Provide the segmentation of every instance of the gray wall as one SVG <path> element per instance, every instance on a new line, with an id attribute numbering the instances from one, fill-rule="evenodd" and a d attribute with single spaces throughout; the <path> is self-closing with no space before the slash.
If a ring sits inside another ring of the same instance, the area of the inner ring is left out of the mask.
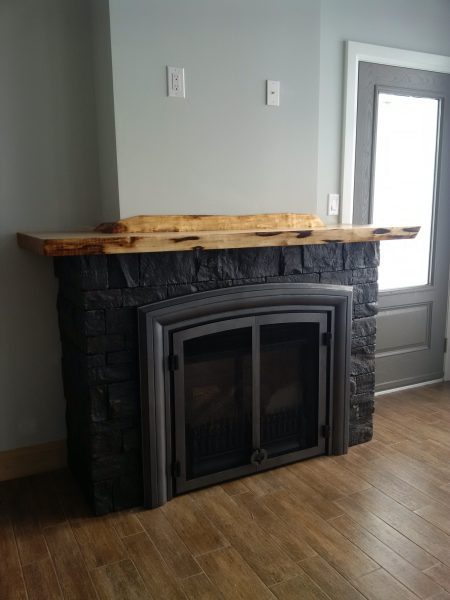
<path id="1" fill-rule="evenodd" d="M 109 6 L 109 0 L 91 0 L 92 15 L 94 79 L 95 83 L 96 115 L 99 151 L 99 174 L 102 210 L 102 218 L 106 221 L 112 221 L 120 219 L 115 130 L 114 100 L 111 49 Z"/>
<path id="2" fill-rule="evenodd" d="M 56 310 L 56 285 L 50 259 L 40 258 L 19 249 L 15 241 L 16 230 L 56 230 L 80 226 L 91 226 L 99 221 L 97 149 L 96 145 L 89 9 L 87 2 L 69 0 L 1 0 L 0 5 L 0 295 L 0 450 L 65 438 L 64 405 L 60 372 L 60 351 Z"/>
<path id="3" fill-rule="evenodd" d="M 241 213 L 280 211 L 315 212 L 318 119 L 320 4 L 317 0 L 135 0 L 110 0 L 111 33 L 120 201 L 120 213 L 122 217 L 145 213 Z M 187 98 L 183 100 L 166 97 L 166 65 L 185 67 Z M 281 80 L 281 107 L 265 107 L 265 79 Z"/>
<path id="4" fill-rule="evenodd" d="M 122 217 L 140 213 L 299 211 L 325 212 L 327 191 L 339 191 L 343 68 L 343 43 L 345 39 L 450 55 L 450 4 L 449 0 L 175 0 L 111 0 L 112 72 L 107 0 L 53 0 L 0 0 L 0 450 L 64 438 L 65 430 L 56 311 L 56 286 L 50 259 L 36 257 L 16 247 L 16 230 L 53 230 L 89 226 L 118 215 L 117 178 L 113 147 L 115 138 L 113 112 L 115 103 Z M 184 101 L 165 98 L 165 64 L 186 67 L 188 98 Z M 275 109 L 264 106 L 264 79 L 281 79 L 281 108 Z M 95 30 L 94 45 L 91 39 L 91 22 Z M 114 82 L 115 99 L 110 94 Z"/>
<path id="5" fill-rule="evenodd" d="M 320 48 L 321 50 L 320 73 L 319 149 L 317 179 L 317 209 L 319 214 L 325 215 L 327 194 L 331 191 L 340 192 L 341 160 L 341 149 L 344 66 L 344 41 L 348 40 L 438 54 L 450 55 L 450 0 L 322 0 Z M 327 222 L 335 221 L 335 217 L 328 217 Z"/>

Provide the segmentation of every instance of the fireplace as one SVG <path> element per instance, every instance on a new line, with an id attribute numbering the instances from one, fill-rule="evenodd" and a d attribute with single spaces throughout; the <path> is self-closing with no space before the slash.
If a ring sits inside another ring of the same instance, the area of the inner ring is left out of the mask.
<path id="1" fill-rule="evenodd" d="M 68 461 L 96 515 L 143 504 L 157 506 L 179 492 L 318 454 L 346 452 L 347 447 L 371 440 L 373 428 L 377 275 L 380 240 L 415 238 L 419 227 L 327 226 L 315 215 L 277 213 L 261 215 L 144 215 L 103 224 L 92 231 L 64 233 L 17 233 L 19 246 L 40 255 L 53 256 L 59 284 L 58 305 L 66 412 Z"/>
<path id="2" fill-rule="evenodd" d="M 187 340 L 186 357 L 170 348 L 170 343 L 185 343 L 183 334 L 222 320 L 219 311 L 231 312 L 234 319 L 286 318 L 283 311 L 297 318 L 312 314 L 311 335 L 306 322 L 290 323 L 288 329 L 298 350 L 278 349 L 276 331 L 268 326 L 275 324 L 258 322 L 261 346 L 259 370 L 268 375 L 265 365 L 271 351 L 291 378 L 293 362 L 305 354 L 303 341 L 315 337 L 316 355 L 326 356 L 328 373 L 315 378 L 325 402 L 325 417 L 314 424 L 331 434 L 328 440 L 318 428 L 319 443 L 325 447 L 311 453 L 342 453 L 348 446 L 371 440 L 374 393 L 374 356 L 378 250 L 377 242 L 279 247 L 139 253 L 55 258 L 55 271 L 59 281 L 58 311 L 63 353 L 63 374 L 66 409 L 69 464 L 97 515 L 144 503 L 156 507 L 182 488 L 172 442 L 175 428 L 170 395 L 176 385 L 187 395 L 179 376 L 187 359 L 191 380 L 190 395 L 205 401 L 214 399 L 216 382 L 199 385 L 195 379 L 200 370 L 201 354 L 197 345 L 200 335 Z M 290 418 L 270 412 L 271 386 L 278 382 L 269 380 L 257 392 L 256 369 L 252 368 L 252 392 L 249 388 L 249 336 L 252 332 L 251 358 L 253 362 L 257 325 L 253 322 L 232 334 L 228 323 L 213 334 L 227 336 L 234 353 L 240 338 L 240 364 L 235 379 L 243 378 L 235 402 L 252 409 L 234 429 L 246 447 L 246 468 L 256 470 L 284 460 L 281 456 L 269 456 L 271 431 L 296 426 L 295 404 L 286 400 L 286 411 L 292 411 Z M 194 450 L 199 475 L 215 452 L 208 431 L 209 421 L 198 423 L 193 419 L 186 437 L 197 436 Z M 321 333 L 333 333 L 330 350 L 319 337 L 322 325 L 315 315 L 335 324 Z M 253 429 L 257 397 L 262 417 L 259 436 Z M 139 318 L 147 323 L 146 335 L 139 349 Z M 286 454 L 288 461 L 299 451 L 304 459 L 309 449 L 301 447 Z M 225 418 L 215 425 L 225 432 L 228 426 Z M 293 379 L 290 384 L 300 389 L 307 384 Z M 148 381 L 141 385 L 142 364 Z M 232 369 L 222 355 L 222 369 Z M 351 320 L 351 342 L 345 340 Z M 201 474 L 212 482 L 214 473 Z M 315 448 L 313 439 L 302 444 Z M 353 302 L 349 301 L 349 286 L 353 291 Z M 185 477 L 185 485 L 198 479 Z M 191 329 L 182 323 L 193 319 Z M 221 344 L 212 339 L 212 350 Z M 340 298 L 336 306 L 329 298 Z M 290 358 L 281 361 L 282 351 Z M 351 360 L 344 359 L 351 350 Z M 169 319 L 175 319 L 175 330 Z"/>
<path id="3" fill-rule="evenodd" d="M 151 507 L 158 506 L 177 494 L 321 454 L 341 454 L 348 448 L 348 410 L 352 307 L 352 288 L 345 286 L 289 283 L 233 287 L 195 294 L 139 308 L 141 387 L 141 405 L 143 417 L 143 448 L 145 505 Z"/>

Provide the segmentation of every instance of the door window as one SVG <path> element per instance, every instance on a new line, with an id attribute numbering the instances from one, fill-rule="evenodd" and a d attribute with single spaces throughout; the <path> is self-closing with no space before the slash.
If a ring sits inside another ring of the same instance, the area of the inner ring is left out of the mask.
<path id="1" fill-rule="evenodd" d="M 382 91 L 377 94 L 377 108 L 376 129 L 374 137 L 374 164 L 371 221 L 376 224 L 398 225 L 419 224 L 421 229 L 416 239 L 381 242 L 381 260 L 379 272 L 379 290 L 398 289 L 425 285 L 429 283 L 434 202 L 440 101 L 435 98 L 406 95 Z"/>

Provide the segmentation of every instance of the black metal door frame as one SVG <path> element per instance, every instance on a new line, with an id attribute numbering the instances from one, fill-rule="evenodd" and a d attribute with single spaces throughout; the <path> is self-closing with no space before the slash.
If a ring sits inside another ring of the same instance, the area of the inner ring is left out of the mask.
<path id="1" fill-rule="evenodd" d="M 173 411 L 172 418 L 174 425 L 174 463 L 177 467 L 172 474 L 174 481 L 174 494 L 182 493 L 224 481 L 266 470 L 326 452 L 327 401 L 330 393 L 329 384 L 330 379 L 328 371 L 328 354 L 333 352 L 332 346 L 323 342 L 324 336 L 327 332 L 333 335 L 332 325 L 329 318 L 330 309 L 319 312 L 286 312 L 274 314 L 265 314 L 255 317 L 241 317 L 237 315 L 226 320 L 196 326 L 173 333 L 173 350 L 177 365 L 173 378 Z M 246 328 L 252 328 L 252 453 L 248 458 L 248 464 L 191 479 L 187 479 L 185 426 L 184 343 L 189 340 L 220 332 Z M 318 418 L 317 445 L 309 448 L 270 458 L 265 449 L 261 447 L 260 362 L 260 326 L 270 324 L 285 324 L 287 323 L 315 323 L 319 325 L 318 382 Z"/>
<path id="2" fill-rule="evenodd" d="M 334 327 L 334 338 L 331 343 L 335 351 L 327 354 L 331 373 L 327 411 L 327 425 L 329 429 L 327 452 L 331 454 L 341 454 L 347 452 L 349 432 L 350 362 L 352 311 L 352 287 L 320 284 L 270 283 L 219 289 L 212 291 L 193 294 L 144 306 L 138 309 L 141 389 L 143 470 L 144 488 L 144 503 L 146 507 L 158 507 L 166 502 L 174 495 L 173 478 L 174 456 L 174 424 L 172 420 L 171 393 L 173 386 L 174 372 L 168 369 L 170 358 L 174 353 L 173 334 L 188 328 L 237 317 L 258 317 L 264 314 L 299 313 L 328 313 L 328 326 Z"/>

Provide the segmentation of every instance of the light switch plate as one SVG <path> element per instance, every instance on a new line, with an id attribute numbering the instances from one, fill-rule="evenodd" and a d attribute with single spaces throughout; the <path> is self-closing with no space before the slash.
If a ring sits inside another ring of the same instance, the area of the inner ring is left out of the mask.
<path id="1" fill-rule="evenodd" d="M 171 97 L 185 98 L 185 81 L 184 68 L 179 67 L 175 67 L 167 66 L 167 84 L 168 96 Z"/>
<path id="2" fill-rule="evenodd" d="M 266 102 L 268 106 L 280 106 L 280 81 L 267 80 L 267 95 Z"/>
<path id="3" fill-rule="evenodd" d="M 329 193 L 328 196 L 328 210 L 327 212 L 328 216 L 335 216 L 339 215 L 339 204 L 340 198 L 339 194 L 335 193 Z"/>

